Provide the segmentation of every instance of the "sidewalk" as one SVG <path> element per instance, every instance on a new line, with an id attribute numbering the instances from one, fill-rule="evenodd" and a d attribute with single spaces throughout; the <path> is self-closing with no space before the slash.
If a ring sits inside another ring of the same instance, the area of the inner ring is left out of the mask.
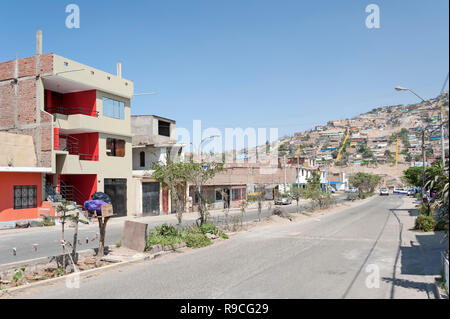
<path id="1" fill-rule="evenodd" d="M 150 224 L 158 224 L 176 222 L 177 218 L 176 214 L 160 214 L 162 215 L 150 216 L 127 216 L 111 218 L 108 223 L 108 226 L 122 224 L 127 220 Z M 0 230 L 0 235 L 13 234 L 31 232 L 47 231 L 61 228 L 61 224 L 56 224 L 55 226 L 37 227 L 27 228 L 5 229 Z M 183 222 L 193 222 L 199 218 L 199 212 L 190 212 L 188 213 L 183 213 Z M 224 215 L 224 209 L 217 209 L 208 211 L 211 218 L 212 217 Z M 98 227 L 98 223 L 94 220 L 88 225 L 80 224 L 80 229 L 85 229 L 89 227 Z M 253 212 L 257 211 L 257 206 L 255 202 L 250 207 L 246 208 L 246 212 Z M 228 211 L 230 215 L 240 213 L 240 208 L 232 208 Z M 292 204 L 282 206 L 285 208 L 295 207 L 297 202 L 293 201 Z M 268 201 L 263 204 L 263 211 L 267 210 L 268 206 Z M 302 200 L 299 201 L 299 205 L 305 204 L 309 202 L 308 200 Z M 272 208 L 275 207 L 272 200 Z"/>
<path id="2" fill-rule="evenodd" d="M 446 296 L 442 296 L 436 286 L 436 278 L 440 277 L 441 265 L 440 253 L 448 247 L 448 240 L 444 240 L 444 232 L 419 232 L 413 230 L 415 219 L 418 214 L 416 207 L 417 203 L 415 199 L 410 197 L 405 197 L 401 206 L 392 211 L 400 224 L 400 234 L 399 243 L 400 245 L 395 266 L 394 286 L 391 292 L 391 297 L 398 299 L 406 298 L 407 299 L 432 299 L 447 298 Z"/>

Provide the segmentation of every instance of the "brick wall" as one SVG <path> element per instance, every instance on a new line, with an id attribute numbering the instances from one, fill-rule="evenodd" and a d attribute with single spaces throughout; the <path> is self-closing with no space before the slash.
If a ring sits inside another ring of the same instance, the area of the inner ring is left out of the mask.
<path id="1" fill-rule="evenodd" d="M 41 75 L 53 72 L 53 54 L 44 54 L 46 55 L 36 56 L 0 63 L 0 131 L 6 131 L 12 133 L 29 135 L 33 137 L 38 165 L 41 167 L 51 167 L 52 137 L 52 116 L 41 110 L 41 106 L 44 100 Z"/>

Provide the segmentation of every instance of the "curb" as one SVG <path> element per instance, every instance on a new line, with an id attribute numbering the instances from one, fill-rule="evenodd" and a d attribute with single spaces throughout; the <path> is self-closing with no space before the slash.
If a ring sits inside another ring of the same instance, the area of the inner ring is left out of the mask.
<path id="1" fill-rule="evenodd" d="M 79 275 L 80 279 L 89 275 L 95 274 L 111 268 L 120 267 L 125 265 L 157 258 L 167 254 L 171 253 L 171 251 L 162 251 L 157 253 L 134 259 L 120 262 L 105 266 L 74 273 L 69 274 L 59 277 L 35 282 L 27 285 L 23 285 L 16 287 L 11 288 L 0 291 L 0 298 L 3 298 L 16 292 L 21 292 L 25 290 L 35 288 L 41 286 L 45 286 L 60 282 L 68 279 L 75 274 Z"/>
<path id="2" fill-rule="evenodd" d="M 41 264 L 45 264 L 50 262 L 52 259 L 56 257 L 57 256 L 48 256 L 46 257 L 40 257 L 38 258 L 21 261 L 5 264 L 0 265 L 0 272 L 7 271 L 14 268 L 18 268 L 34 266 Z M 76 252 L 80 256 L 84 256 L 95 255 L 95 250 L 96 249 L 93 248 L 89 249 L 83 250 Z M 112 246 L 105 246 L 105 250 L 107 250 Z"/>

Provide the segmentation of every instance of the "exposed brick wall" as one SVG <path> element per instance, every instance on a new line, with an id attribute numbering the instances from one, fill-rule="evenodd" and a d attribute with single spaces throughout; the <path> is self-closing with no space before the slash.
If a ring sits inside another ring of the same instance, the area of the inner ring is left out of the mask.
<path id="1" fill-rule="evenodd" d="M 13 127 L 14 123 L 14 85 L 8 82 L 2 85 L 0 81 L 0 127 L 8 128 L 9 127 Z"/>
<path id="2" fill-rule="evenodd" d="M 18 73 L 19 78 L 24 77 L 36 75 L 36 57 L 34 56 L 32 57 L 24 58 L 19 60 L 19 66 L 18 70 L 19 74 Z"/>
<path id="3" fill-rule="evenodd" d="M 40 71 L 39 73 L 43 74 L 48 73 L 52 73 L 53 71 L 53 59 L 54 55 L 52 53 L 48 53 L 48 54 L 41 55 L 40 62 Z"/>
<path id="4" fill-rule="evenodd" d="M 15 61 L 8 61 L 6 62 L 0 63 L 0 81 L 2 81 L 6 79 L 10 79 L 14 77 L 14 69 Z"/>
<path id="5" fill-rule="evenodd" d="M 7 131 L 12 133 L 28 135 L 33 137 L 39 167 L 51 167 L 52 143 L 53 134 L 52 125 L 52 116 L 40 110 L 40 103 L 43 103 L 44 96 L 37 96 L 38 92 L 43 92 L 41 79 L 36 75 L 53 72 L 53 54 L 47 54 L 40 56 L 36 56 L 0 63 L 0 131 Z"/>
<path id="6" fill-rule="evenodd" d="M 36 99 L 36 82 L 37 82 L 35 78 L 31 78 L 24 80 L 19 80 L 18 85 L 18 121 L 19 124 L 33 124 L 37 122 L 36 110 L 37 106 Z"/>

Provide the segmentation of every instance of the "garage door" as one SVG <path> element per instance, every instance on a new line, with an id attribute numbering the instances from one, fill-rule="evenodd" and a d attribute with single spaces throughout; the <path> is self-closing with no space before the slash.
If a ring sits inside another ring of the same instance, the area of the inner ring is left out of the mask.
<path id="1" fill-rule="evenodd" d="M 115 217 L 127 216 L 127 179 L 104 179 L 104 192 L 110 196 L 113 207 Z"/>
<path id="2" fill-rule="evenodd" d="M 156 182 L 142 182 L 142 197 L 143 215 L 159 215 L 160 211 L 159 212 L 160 203 L 159 199 L 160 189 L 160 184 Z"/>

